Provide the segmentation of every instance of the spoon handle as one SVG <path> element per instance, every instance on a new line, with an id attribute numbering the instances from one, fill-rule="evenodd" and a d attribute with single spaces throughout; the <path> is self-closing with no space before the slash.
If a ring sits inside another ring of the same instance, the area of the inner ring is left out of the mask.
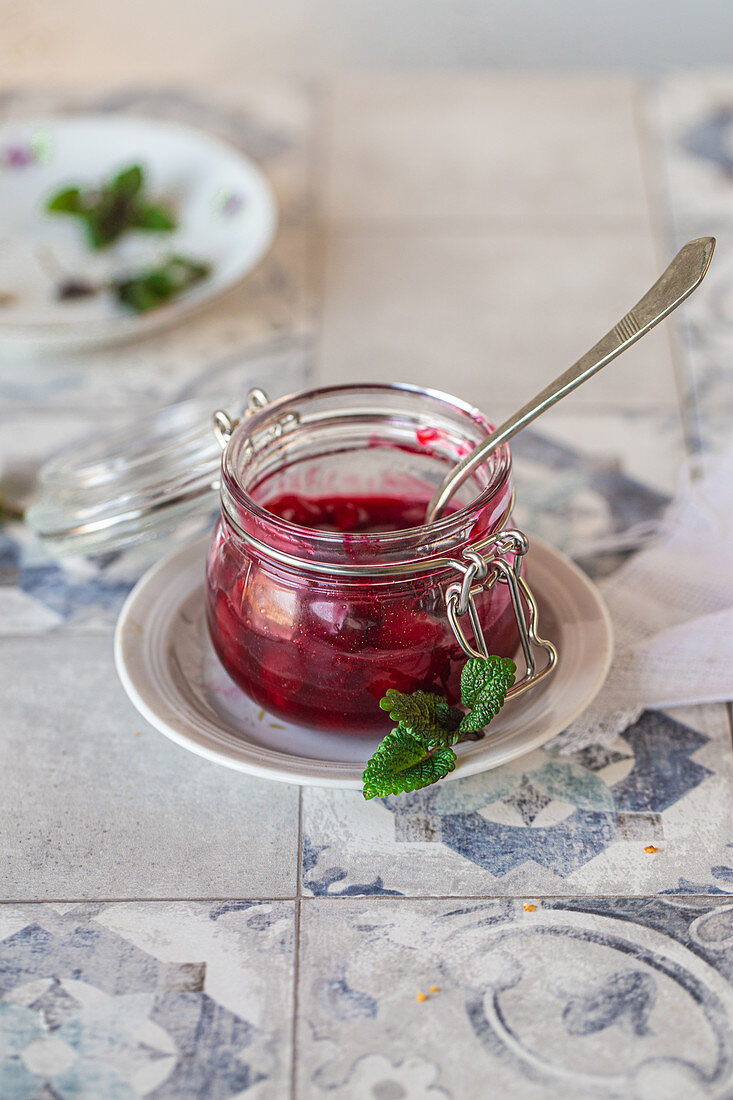
<path id="1" fill-rule="evenodd" d="M 439 518 L 452 495 L 489 454 L 549 408 L 575 389 L 638 340 L 686 299 L 700 284 L 708 268 L 715 246 L 715 237 L 703 237 L 686 243 L 652 287 L 618 323 L 575 363 L 516 412 L 449 472 L 429 502 L 425 522 L 429 523 Z"/>

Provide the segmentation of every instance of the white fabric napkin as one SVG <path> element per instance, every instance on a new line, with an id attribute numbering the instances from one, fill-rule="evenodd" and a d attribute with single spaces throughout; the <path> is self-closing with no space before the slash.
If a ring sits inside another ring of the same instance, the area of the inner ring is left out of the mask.
<path id="1" fill-rule="evenodd" d="M 733 699 L 733 447 L 693 481 L 686 472 L 681 490 L 663 520 L 658 537 L 599 586 L 611 613 L 615 635 L 615 654 L 607 682 L 588 710 L 554 741 L 557 748 L 569 752 L 590 744 L 610 742 L 646 709 Z"/>

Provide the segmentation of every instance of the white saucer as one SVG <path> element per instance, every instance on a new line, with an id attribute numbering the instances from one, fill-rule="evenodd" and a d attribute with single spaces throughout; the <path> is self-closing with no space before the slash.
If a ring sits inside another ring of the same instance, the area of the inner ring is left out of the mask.
<path id="1" fill-rule="evenodd" d="M 0 126 L 0 346 L 15 351 L 68 350 L 99 345 L 140 336 L 181 319 L 239 283 L 261 260 L 274 240 L 277 207 L 270 187 L 258 166 L 240 151 L 207 134 L 179 124 L 126 116 L 82 114 L 17 121 Z M 134 163 L 143 165 L 151 197 L 167 196 L 175 202 L 179 228 L 170 233 L 131 232 L 107 249 L 96 252 L 89 248 L 77 219 L 48 214 L 44 206 L 51 195 L 66 185 L 96 186 L 113 173 Z M 105 293 L 66 302 L 56 299 L 57 272 L 98 283 L 141 269 L 177 253 L 211 263 L 211 275 L 172 302 L 143 314 L 131 314 Z"/>
<path id="2" fill-rule="evenodd" d="M 262 711 L 232 682 L 213 651 L 205 623 L 204 567 L 208 541 L 201 540 L 167 557 L 140 580 L 122 608 L 115 634 L 115 661 L 121 681 L 134 705 L 151 724 L 183 747 L 225 766 L 270 779 L 306 785 L 361 789 L 363 767 L 380 738 L 328 734 L 288 725 Z M 604 682 L 612 657 L 612 630 L 608 613 L 596 588 L 570 560 L 540 541 L 533 538 L 527 561 L 528 577 L 540 607 L 540 634 L 555 642 L 559 652 L 558 667 L 545 681 L 508 703 L 493 722 L 484 740 L 457 746 L 457 766 L 446 781 L 494 768 L 541 745 L 562 730 L 590 704 Z"/>

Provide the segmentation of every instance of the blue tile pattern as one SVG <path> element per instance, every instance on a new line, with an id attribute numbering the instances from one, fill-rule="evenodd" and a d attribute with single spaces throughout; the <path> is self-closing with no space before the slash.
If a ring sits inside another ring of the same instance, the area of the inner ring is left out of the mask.
<path id="1" fill-rule="evenodd" d="M 471 1095 L 488 1078 L 496 1091 L 533 1096 L 646 1097 L 671 1095 L 695 1097 L 728 1096 L 733 1085 L 733 911 L 730 906 L 692 899 L 683 902 L 612 899 L 571 899 L 533 903 L 484 901 L 459 907 L 449 901 L 382 902 L 378 909 L 366 902 L 343 902 L 329 915 L 318 901 L 304 904 L 305 945 L 303 983 L 310 994 L 311 1014 L 300 1038 L 304 1051 L 300 1084 L 307 1095 L 346 1095 L 359 1079 L 364 1057 L 378 1058 L 384 1095 L 404 1095 L 386 1084 L 401 1084 L 400 1068 L 408 1057 L 432 1062 L 431 1083 L 451 1096 Z M 320 995 L 329 985 L 336 956 L 348 958 L 346 980 L 366 998 L 378 988 L 376 1018 L 353 1023 Z M 421 1004 L 414 993 L 430 981 L 436 991 Z M 389 984 L 382 984 L 381 957 L 389 957 Z M 437 1019 L 443 1043 L 434 1038 Z M 384 1026 L 399 1017 L 400 1028 Z M 369 933 L 359 933 L 368 920 Z"/>
<path id="2" fill-rule="evenodd" d="M 432 891 L 463 894 L 541 892 L 574 893 L 581 889 L 629 889 L 637 874 L 642 892 L 662 892 L 676 888 L 679 876 L 676 829 L 681 806 L 705 806 L 720 778 L 719 771 L 704 761 L 724 767 L 730 783 L 730 754 L 727 725 L 714 727 L 714 736 L 661 712 L 647 711 L 610 746 L 590 746 L 574 754 L 563 754 L 549 745 L 496 770 L 382 801 L 379 810 L 359 810 L 359 795 L 304 792 L 303 888 L 314 896 L 388 894 L 429 895 Z M 730 816 L 727 812 L 708 836 L 709 847 L 692 854 L 688 841 L 681 847 L 692 867 L 714 877 L 713 867 L 725 858 Z M 429 873 L 418 853 L 428 844 L 433 851 L 451 851 L 450 874 L 431 860 Z M 665 864 L 657 862 L 651 879 L 647 845 L 665 849 Z M 375 849 L 365 854 L 359 839 L 366 829 Z"/>
<path id="3" fill-rule="evenodd" d="M 230 1010 L 207 992 L 207 963 L 199 958 L 167 963 L 99 922 L 94 907 L 78 907 L 64 916 L 45 906 L 37 917 L 0 941 L 0 1095 L 9 1100 L 47 1095 L 62 1098 L 93 1096 L 121 1100 L 146 1095 L 161 1099 L 185 1096 L 225 1098 L 242 1094 L 267 1080 L 274 1087 L 264 1053 L 274 1037 L 274 1019 L 269 1032 L 244 1014 Z M 274 968 L 286 973 L 292 951 L 292 915 L 282 903 L 276 907 L 252 905 L 236 919 L 238 938 L 251 948 L 263 937 Z M 280 938 L 272 935 L 273 924 L 281 927 Z M 211 909 L 209 920 L 215 921 L 222 914 Z M 250 1011 L 260 1008 L 252 1001 Z"/>
<path id="4" fill-rule="evenodd" d="M 574 556 L 589 575 L 597 578 L 618 568 L 628 554 L 629 549 L 593 554 L 575 552 L 584 542 L 599 539 L 610 539 L 642 523 L 650 523 L 660 518 L 669 502 L 667 495 L 621 470 L 615 457 L 604 459 L 592 458 L 575 447 L 552 440 L 538 428 L 524 431 L 512 444 L 518 491 L 517 521 L 529 531 L 544 538 Z M 664 438 L 672 434 L 672 424 L 665 424 L 662 430 Z"/>

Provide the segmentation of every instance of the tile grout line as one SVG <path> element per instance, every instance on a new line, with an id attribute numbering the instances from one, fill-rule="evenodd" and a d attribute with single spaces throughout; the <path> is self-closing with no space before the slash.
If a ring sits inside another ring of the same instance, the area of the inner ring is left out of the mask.
<path id="1" fill-rule="evenodd" d="M 428 237 L 439 237 L 447 234 L 479 236 L 516 236 L 518 231 L 528 237 L 539 235 L 555 236 L 564 235 L 576 239 L 585 236 L 602 236 L 624 232 L 635 235 L 647 222 L 647 216 L 621 215 L 604 220 L 575 221 L 551 217 L 530 223 L 514 215 L 500 216 L 455 218 L 451 216 L 417 217 L 411 219 L 401 214 L 364 216 L 327 215 L 325 209 L 320 209 L 315 223 L 320 230 L 330 225 L 338 228 L 344 236 L 375 234 Z"/>
<path id="2" fill-rule="evenodd" d="M 318 275 L 320 264 L 320 222 L 319 211 L 320 151 L 321 105 L 323 93 L 323 82 L 316 77 L 305 82 L 310 115 L 309 119 L 306 157 L 307 223 L 304 227 L 307 236 L 306 255 L 306 281 L 305 292 L 307 321 L 309 329 L 308 351 L 305 357 L 305 369 L 302 388 L 310 388 L 316 385 L 316 349 L 319 343 L 319 334 L 322 321 L 322 312 L 318 287 Z"/>
<path id="3" fill-rule="evenodd" d="M 294 952 L 292 978 L 293 985 L 292 1002 L 291 1035 L 290 1096 L 291 1100 L 295 1100 L 296 1095 L 297 1055 L 299 996 L 300 959 L 301 907 L 301 897 L 296 897 L 295 902 L 294 925 Z"/>
<path id="4" fill-rule="evenodd" d="M 637 82 L 632 101 L 633 115 L 639 149 L 653 247 L 660 266 L 669 260 L 668 249 L 676 246 L 670 185 L 661 135 L 647 114 L 644 99 L 649 97 L 658 82 Z M 685 314 L 677 316 L 664 326 L 666 341 L 671 355 L 684 452 L 689 460 L 700 452 L 700 437 L 699 420 L 694 400 L 690 401 L 689 390 L 690 365 L 686 355 L 682 330 Z"/>
<path id="5" fill-rule="evenodd" d="M 298 1016 L 299 1004 L 300 946 L 301 928 L 302 874 L 303 830 L 303 787 L 300 785 L 298 804 L 298 832 L 296 878 L 296 893 L 294 913 L 294 941 L 291 1031 L 290 1098 L 295 1100 L 296 1092 Z"/>
<path id="6" fill-rule="evenodd" d="M 310 218 L 308 244 L 308 265 L 307 282 L 308 316 L 311 327 L 311 340 L 306 369 L 306 382 L 308 386 L 317 386 L 319 351 L 324 323 L 324 257 L 322 253 L 322 225 L 321 212 L 322 190 L 324 186 L 324 167 L 327 123 L 326 118 L 327 80 L 314 78 L 310 85 L 311 118 L 310 123 L 310 146 L 308 152 L 308 182 Z"/>
<path id="7" fill-rule="evenodd" d="M 653 85 L 638 83 L 633 100 L 633 112 L 638 137 L 643 175 L 655 250 L 658 254 L 665 244 L 675 246 L 675 221 L 670 180 L 662 138 L 657 127 L 653 128 L 642 103 L 642 96 L 649 93 Z M 689 461 L 693 462 L 702 449 L 702 440 L 699 410 L 694 390 L 694 369 L 686 352 L 683 330 L 685 324 L 684 314 L 665 327 L 673 364 L 684 450 Z M 733 747 L 733 701 L 725 705 L 732 747 Z"/>
<path id="8" fill-rule="evenodd" d="M 244 901 L 254 904 L 271 904 L 279 902 L 296 902 L 296 924 L 300 926 L 300 905 L 301 901 L 333 903 L 357 901 L 380 903 L 426 903 L 437 901 L 464 903 L 525 901 L 530 899 L 537 902 L 552 901 L 571 901 L 591 904 L 599 900 L 639 902 L 662 901 L 672 897 L 677 901 L 682 900 L 693 901 L 697 899 L 724 901 L 731 898 L 731 894 L 685 893 L 670 895 L 664 893 L 626 894 L 577 893 L 544 895 L 527 891 L 520 894 L 476 894 L 420 895 L 367 894 L 302 895 L 298 897 L 260 897 L 254 898 L 228 897 L 85 898 L 24 899 L 20 898 L 0 900 L 0 909 L 11 906 L 36 907 L 59 905 L 101 905 L 211 904 Z M 299 952 L 295 954 L 299 966 Z"/>
<path id="9" fill-rule="evenodd" d="M 312 252 L 313 269 L 312 267 L 313 284 L 312 289 L 314 334 L 311 384 L 318 385 L 320 381 L 320 372 L 325 336 L 327 276 L 327 261 L 329 230 L 329 220 L 326 215 L 329 175 L 331 160 L 331 83 L 327 77 L 319 82 L 314 109 L 314 132 L 312 158 L 312 165 L 314 188 L 314 218 Z"/>
<path id="10" fill-rule="evenodd" d="M 323 103 L 326 92 L 323 80 L 315 79 L 309 82 L 308 91 L 311 113 L 309 132 L 309 147 L 307 156 L 308 204 L 309 214 L 306 283 L 306 306 L 311 332 L 311 340 L 305 363 L 305 389 L 317 385 L 318 366 L 317 362 L 324 316 L 321 271 L 322 263 L 320 233 L 320 209 L 323 114 Z M 303 786 L 298 787 L 298 826 L 296 856 L 296 894 L 294 904 L 291 1035 L 290 1098 L 295 1100 L 296 1093 L 299 997 L 302 884 L 303 828 Z"/>

